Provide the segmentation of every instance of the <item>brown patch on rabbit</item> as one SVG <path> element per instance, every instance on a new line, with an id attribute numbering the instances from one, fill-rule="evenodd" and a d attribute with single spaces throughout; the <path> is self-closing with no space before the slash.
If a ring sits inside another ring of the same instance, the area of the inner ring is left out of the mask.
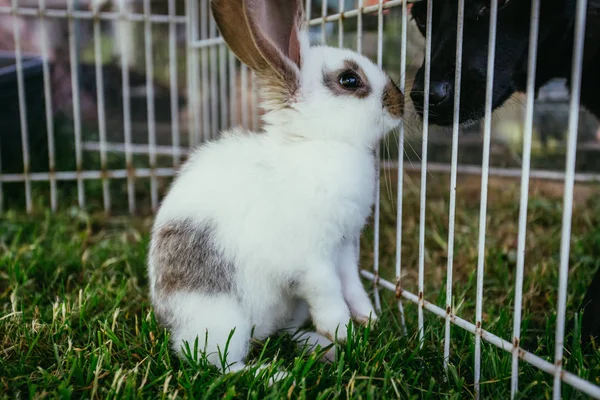
<path id="1" fill-rule="evenodd" d="M 384 88 L 382 100 L 384 106 L 392 116 L 396 117 L 400 117 L 403 115 L 404 107 L 404 97 L 402 93 L 395 83 L 390 79 Z"/>
<path id="2" fill-rule="evenodd" d="M 155 232 L 155 245 L 152 249 L 152 257 L 155 261 L 157 279 L 154 283 L 156 291 L 166 295 L 178 291 L 199 291 L 210 294 L 217 293 L 227 293 L 233 290 L 233 276 L 235 271 L 233 263 L 224 260 L 222 252 L 215 246 L 214 229 L 209 223 L 201 226 L 189 220 L 185 220 L 171 223 L 163 226 Z"/>

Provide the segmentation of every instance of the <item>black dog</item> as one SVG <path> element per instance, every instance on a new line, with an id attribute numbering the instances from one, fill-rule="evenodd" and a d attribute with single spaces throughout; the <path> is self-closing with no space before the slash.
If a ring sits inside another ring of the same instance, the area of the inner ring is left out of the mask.
<path id="1" fill-rule="evenodd" d="M 531 0 L 497 0 L 498 11 L 493 93 L 493 109 L 499 107 L 517 91 L 526 91 L 528 53 L 530 26 Z M 458 0 L 439 0 L 433 2 L 429 122 L 436 125 L 452 125 L 453 119 Z M 464 124 L 478 121 L 484 117 L 490 11 L 490 0 L 465 0 L 465 9 L 461 85 L 460 122 Z M 565 78 L 570 85 L 576 6 L 576 0 L 541 0 L 536 77 L 536 90 L 553 78 Z M 581 93 L 581 103 L 600 119 L 600 0 L 588 0 L 587 19 Z M 600 269 L 591 283 L 583 303 L 582 341 L 588 342 L 591 337 L 600 337 Z M 424 64 L 417 73 L 411 95 L 415 107 L 421 115 L 424 103 Z M 431 0 L 414 3 L 411 13 L 422 35 L 426 34 L 427 1 Z"/>

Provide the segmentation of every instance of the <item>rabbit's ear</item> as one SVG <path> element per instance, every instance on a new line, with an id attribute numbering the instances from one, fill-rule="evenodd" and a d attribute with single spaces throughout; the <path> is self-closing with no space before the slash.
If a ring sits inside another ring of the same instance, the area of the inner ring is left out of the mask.
<path id="1" fill-rule="evenodd" d="M 308 44 L 308 39 L 302 36 L 307 34 L 301 31 L 304 21 L 304 16 L 302 0 L 213 0 L 211 4 L 213 15 L 220 31 L 225 41 L 238 58 L 252 69 L 257 72 L 260 77 L 266 79 L 269 86 L 274 85 L 286 92 L 287 96 L 291 95 L 298 89 L 303 50 Z"/>

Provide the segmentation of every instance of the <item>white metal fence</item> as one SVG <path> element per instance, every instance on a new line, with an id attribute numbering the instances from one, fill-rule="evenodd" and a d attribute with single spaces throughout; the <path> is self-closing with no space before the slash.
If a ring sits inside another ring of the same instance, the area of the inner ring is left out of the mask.
<path id="1" fill-rule="evenodd" d="M 488 65 L 483 161 L 480 167 L 458 165 L 460 90 L 456 90 L 451 164 L 428 163 L 428 118 L 429 68 L 431 60 L 431 34 L 425 42 L 425 108 L 423 117 L 421 163 L 407 165 L 389 159 L 380 165 L 398 170 L 395 283 L 379 277 L 379 200 L 374 210 L 374 263 L 372 271 L 363 270 L 362 275 L 375 283 L 375 303 L 380 308 L 380 289 L 395 291 L 403 320 L 402 300 L 418 305 L 418 329 L 423 340 L 425 310 L 445 320 L 444 358 L 449 359 L 452 325 L 468 331 L 475 336 L 475 391 L 480 396 L 481 344 L 483 340 L 512 354 L 512 396 L 518 392 L 519 359 L 554 376 L 554 398 L 560 398 L 562 381 L 595 398 L 600 398 L 600 388 L 562 368 L 570 236 L 574 180 L 595 181 L 595 174 L 575 174 L 575 154 L 577 143 L 582 58 L 586 0 L 578 0 L 566 172 L 536 171 L 530 169 L 536 53 L 540 0 L 532 0 L 528 88 L 525 116 L 522 169 L 490 168 L 490 150 L 492 123 L 492 92 L 494 53 L 489 54 Z M 160 179 L 173 176 L 191 147 L 217 136 L 221 129 L 236 125 L 256 128 L 260 123 L 251 73 L 235 59 L 219 36 L 214 21 L 209 16 L 208 0 L 186 0 L 184 9 L 179 1 L 169 0 L 163 13 L 155 12 L 150 0 L 132 6 L 100 11 L 101 2 L 90 2 L 84 10 L 72 0 L 67 0 L 62 9 L 60 1 L 47 8 L 45 0 L 23 6 L 12 0 L 11 4 L 0 5 L 0 15 L 39 22 L 40 38 L 47 35 L 49 21 L 62 21 L 68 28 L 68 65 L 72 105 L 75 168 L 64 170 L 57 169 L 57 148 L 63 144 L 57 141 L 54 122 L 53 95 L 61 82 L 51 79 L 56 68 L 47 40 L 39 40 L 39 56 L 30 56 L 24 48 L 23 32 L 17 23 L 12 26 L 16 67 L 0 67 L 0 73 L 16 74 L 23 171 L 0 173 L 0 209 L 7 208 L 6 184 L 18 183 L 22 186 L 26 211 L 34 210 L 32 186 L 37 183 L 49 184 L 49 207 L 55 211 L 65 199 L 60 197 L 59 182 L 76 182 L 77 205 L 84 207 L 89 204 L 87 181 L 100 182 L 101 203 L 106 213 L 114 209 L 115 190 L 110 188 L 113 181 L 124 182 L 128 212 L 137 212 L 136 185 L 142 180 L 149 182 L 150 208 L 156 211 L 160 197 Z M 520 340 L 529 178 L 564 180 L 564 202 L 554 362 L 550 362 L 519 347 Z M 482 318 L 488 178 L 491 174 L 520 177 L 521 185 L 513 337 L 507 340 L 483 329 Z M 459 172 L 482 175 L 479 231 L 475 321 L 468 321 L 455 314 L 452 305 L 453 271 L 457 176 Z M 105 22 L 138 25 L 143 33 L 143 61 L 146 79 L 141 86 L 146 97 L 146 120 L 138 137 L 131 109 L 133 94 L 129 67 L 137 56 L 122 46 L 120 52 L 120 95 L 122 100 L 119 141 L 111 140 L 107 110 L 102 32 Z M 406 92 L 408 26 L 407 2 L 399 0 L 365 6 L 361 0 L 350 9 L 343 9 L 348 2 L 339 0 L 336 12 L 328 14 L 327 2 L 306 1 L 306 8 L 317 39 L 329 40 L 331 25 L 337 26 L 337 43 L 342 46 L 350 33 L 359 52 L 363 50 L 363 17 L 377 16 L 375 60 L 382 66 L 384 53 L 383 42 L 384 10 L 401 9 L 400 45 L 397 50 L 400 61 L 400 88 Z M 427 301 L 424 291 L 426 194 L 428 171 L 449 171 L 451 180 L 448 237 L 446 303 L 445 309 Z M 418 276 L 418 294 L 412 293 L 402 288 L 402 246 L 403 174 L 406 169 L 421 170 Z M 26 72 L 29 64 L 40 62 L 42 75 L 48 163 L 46 171 L 32 171 L 31 161 L 41 155 L 29 146 L 30 126 Z M 92 64 L 97 125 L 93 129 L 97 134 L 95 140 L 83 138 L 79 30 L 84 22 L 91 30 Z M 161 134 L 156 119 L 155 77 L 161 73 L 168 84 L 169 120 Z M 463 24 L 461 11 L 458 23 L 456 88 L 460 88 Z M 495 48 L 497 3 L 491 1 L 490 48 Z M 166 62 L 158 63 L 155 56 L 157 30 L 166 46 Z M 181 87 L 187 87 L 187 115 L 183 115 L 179 102 Z M 404 155 L 405 126 L 400 126 L 398 155 Z M 93 155 L 100 157 L 96 166 L 87 169 L 85 160 Z M 344 28 L 349 20 L 356 20 L 356 29 L 350 32 Z M 185 30 L 184 50 L 180 49 L 180 34 Z M 430 1 L 428 7 L 429 21 L 435 1 Z M 316 9 L 321 3 L 320 17 L 314 17 Z M 136 157 L 143 159 L 143 166 L 136 165 Z M 455 0 L 463 11 L 464 0 Z M 111 165 L 111 156 L 117 157 Z"/>

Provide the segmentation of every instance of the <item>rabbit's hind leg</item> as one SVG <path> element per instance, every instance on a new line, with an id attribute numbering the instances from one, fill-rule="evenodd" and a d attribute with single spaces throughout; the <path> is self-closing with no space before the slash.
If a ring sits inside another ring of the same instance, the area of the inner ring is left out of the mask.
<path id="1" fill-rule="evenodd" d="M 191 293 L 179 294 L 173 312 L 177 317 L 173 324 L 173 347 L 182 354 L 186 342 L 192 350 L 196 339 L 198 340 L 197 351 L 205 354 L 209 362 L 224 372 L 240 369 L 237 365 L 244 367 L 244 361 L 248 353 L 251 330 L 251 325 L 242 308 L 236 299 L 228 295 L 211 295 Z"/>
<path id="2" fill-rule="evenodd" d="M 179 303 L 177 327 L 174 331 L 174 346 L 181 349 L 186 341 L 192 349 L 196 338 L 198 338 L 198 351 L 204 353 L 210 363 L 214 365 L 224 373 L 235 373 L 249 370 L 254 365 L 247 365 L 245 362 L 249 349 L 252 327 L 251 323 L 239 302 L 230 296 L 224 295 L 204 295 L 188 294 Z M 275 371 L 269 378 L 269 385 L 290 376 L 284 371 Z M 257 366 L 256 376 L 263 370 L 269 368 L 269 364 Z"/>

